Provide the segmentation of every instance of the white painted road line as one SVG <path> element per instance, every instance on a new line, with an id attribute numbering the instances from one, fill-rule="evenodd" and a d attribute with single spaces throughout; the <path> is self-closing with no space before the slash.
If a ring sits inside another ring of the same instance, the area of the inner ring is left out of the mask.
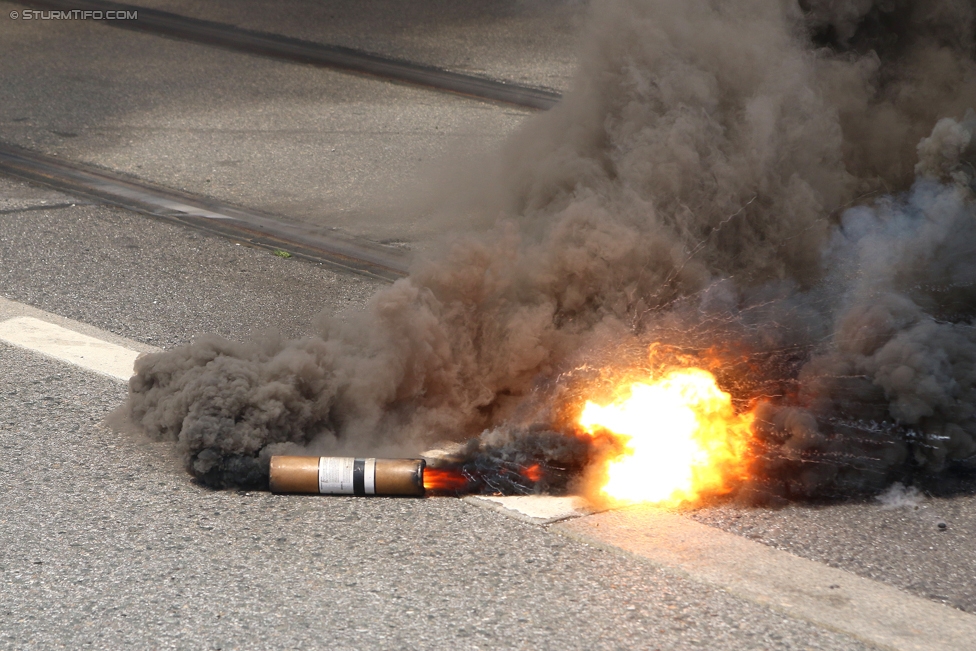
<path id="1" fill-rule="evenodd" d="M 475 505 L 492 509 L 519 520 L 535 524 L 548 524 L 572 518 L 585 516 L 593 512 L 584 498 L 573 496 L 555 496 L 533 495 L 511 496 L 492 496 L 472 495 L 463 499 L 468 502 Z"/>
<path id="2" fill-rule="evenodd" d="M 616 547 L 660 566 L 681 572 L 698 581 L 722 588 L 731 593 L 825 628 L 846 634 L 879 647 L 896 651 L 943 651 L 951 649 L 972 649 L 976 643 L 976 616 L 903 592 L 893 587 L 775 549 L 659 509 L 643 507 L 588 516 L 554 525 L 552 529 L 579 540 L 605 547 Z"/>
<path id="3" fill-rule="evenodd" d="M 123 337 L 87 324 L 0 297 L 0 341 L 64 361 L 118 380 L 127 381 L 132 374 L 134 360 L 141 353 L 159 352 L 159 348 Z"/>
<path id="4" fill-rule="evenodd" d="M 140 352 L 111 343 L 32 317 L 15 317 L 0 322 L 0 341 L 16 346 L 37 352 L 49 357 L 74 364 L 86 369 L 121 380 L 126 381 L 133 375 L 133 365 Z"/>

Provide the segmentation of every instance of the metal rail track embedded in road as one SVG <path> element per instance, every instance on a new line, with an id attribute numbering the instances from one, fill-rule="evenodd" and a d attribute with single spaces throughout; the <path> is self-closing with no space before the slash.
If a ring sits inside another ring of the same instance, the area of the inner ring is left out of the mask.
<path id="1" fill-rule="evenodd" d="M 286 222 L 274 216 L 135 180 L 113 172 L 55 158 L 0 142 L 0 171 L 68 193 L 123 207 L 166 220 L 273 250 L 281 249 L 295 256 L 386 281 L 392 281 L 407 275 L 408 259 L 402 252 L 367 241 L 326 234 L 306 226 Z"/>
<path id="2" fill-rule="evenodd" d="M 254 31 L 143 7 L 99 0 L 26 0 L 19 3 L 31 7 L 54 10 L 138 11 L 138 19 L 105 21 L 109 25 L 156 34 L 162 34 L 209 45 L 214 45 L 246 53 L 340 69 L 408 83 L 480 99 L 501 102 L 534 109 L 549 109 L 560 100 L 561 94 L 555 91 L 446 70 L 339 46 L 327 45 L 265 32 Z"/>

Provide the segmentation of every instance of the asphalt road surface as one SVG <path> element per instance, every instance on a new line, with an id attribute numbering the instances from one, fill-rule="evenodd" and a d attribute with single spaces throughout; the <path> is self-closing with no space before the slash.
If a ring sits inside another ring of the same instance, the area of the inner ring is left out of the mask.
<path id="1" fill-rule="evenodd" d="M 0 492 L 0 639 L 6 648 L 284 648 L 340 646 L 351 648 L 565 648 L 859 649 L 861 644 L 649 564 L 456 499 L 327 498 L 209 490 L 194 484 L 167 447 L 116 433 L 101 423 L 126 398 L 125 384 L 0 343 Z M 153 346 L 168 347 L 210 330 L 243 339 L 275 324 L 294 336 L 306 331 L 317 310 L 356 309 L 376 286 L 367 281 L 155 221 L 114 208 L 71 204 L 69 197 L 6 180 L 0 184 L 0 261 L 4 296 Z"/>
<path id="2" fill-rule="evenodd" d="M 559 90 L 569 87 L 577 60 L 580 31 L 583 27 L 587 4 L 581 0 L 470 0 L 466 2 L 434 0 L 411 4 L 407 12 L 397 0 L 294 0 L 284 5 L 269 4 L 258 0 L 198 2 L 191 0 L 135 0 L 129 4 L 291 37 L 357 49 L 457 71 Z"/>
<path id="3" fill-rule="evenodd" d="M 93 21 L 9 20 L 8 13 L 25 7 L 0 1 L 0 77 L 4 80 L 0 107 L 0 139 L 48 154 L 113 169 L 145 180 L 380 241 L 421 242 L 443 226 L 430 227 L 422 213 L 406 205 L 431 168 L 440 166 L 445 156 L 461 159 L 491 150 L 533 112 L 307 65 L 300 65 L 112 27 Z"/>
<path id="4" fill-rule="evenodd" d="M 612 545 L 592 545 L 556 526 L 527 523 L 460 500 L 308 497 L 208 490 L 192 482 L 168 447 L 111 430 L 103 420 L 125 400 L 125 384 L 26 349 L 0 343 L 0 645 L 4 648 L 151 648 L 260 649 L 322 648 L 743 649 L 868 649 L 872 644 L 804 620 Z M 420 216 L 386 211 L 372 199 L 371 187 L 410 187 L 420 164 L 463 149 L 476 157 L 518 126 L 529 112 L 331 71 L 251 57 L 86 22 L 26 25 L 5 19 L 16 4 L 0 3 L 0 140 L 374 239 L 424 244 L 432 233 Z M 360 309 L 379 286 L 376 282 L 55 192 L 0 176 L 0 296 L 144 345 L 168 348 L 206 331 L 242 340 L 274 328 L 291 337 L 313 332 L 316 317 Z M 895 492 L 889 500 L 768 510 L 721 507 L 685 515 L 717 529 L 899 589 L 906 595 L 976 614 L 976 499 L 971 493 L 939 497 Z M 560 43 L 578 28 L 574 3 L 561 3 L 552 33 L 520 32 L 545 3 L 510 3 L 483 40 L 475 38 L 486 4 L 451 10 L 432 33 L 417 36 L 406 20 L 383 23 L 384 4 L 296 6 L 346 17 L 316 36 L 295 16 L 273 20 L 254 2 L 235 15 L 229 4 L 169 3 L 152 6 L 253 28 L 352 46 L 559 88 L 573 60 Z M 921 635 L 939 640 L 938 621 L 920 622 Z M 375 35 L 358 27 L 380 23 Z"/>

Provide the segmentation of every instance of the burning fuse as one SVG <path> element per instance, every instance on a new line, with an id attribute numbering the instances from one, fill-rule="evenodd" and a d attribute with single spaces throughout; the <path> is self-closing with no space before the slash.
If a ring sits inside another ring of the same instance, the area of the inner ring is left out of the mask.
<path id="1" fill-rule="evenodd" d="M 271 491 L 277 493 L 308 493 L 358 495 L 405 495 L 422 496 L 425 492 L 424 479 L 425 459 L 392 459 L 333 457 L 280 456 L 271 457 L 269 483 Z"/>

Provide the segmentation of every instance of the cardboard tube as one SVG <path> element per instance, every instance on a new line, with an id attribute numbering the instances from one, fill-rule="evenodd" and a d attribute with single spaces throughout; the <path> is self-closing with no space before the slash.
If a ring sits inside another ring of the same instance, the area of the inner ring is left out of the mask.
<path id="1" fill-rule="evenodd" d="M 275 493 L 318 493 L 319 483 L 319 457 L 289 456 L 272 456 L 270 464 L 270 473 L 269 482 L 270 490 Z"/>
<path id="2" fill-rule="evenodd" d="M 271 491 L 277 493 L 307 493 L 364 495 L 424 495 L 423 474 L 426 463 L 423 459 L 381 459 L 369 458 L 273 456 L 271 460 L 269 483 Z"/>
<path id="3" fill-rule="evenodd" d="M 422 459 L 376 459 L 375 494 L 388 495 L 424 495 L 423 473 L 427 462 Z"/>

